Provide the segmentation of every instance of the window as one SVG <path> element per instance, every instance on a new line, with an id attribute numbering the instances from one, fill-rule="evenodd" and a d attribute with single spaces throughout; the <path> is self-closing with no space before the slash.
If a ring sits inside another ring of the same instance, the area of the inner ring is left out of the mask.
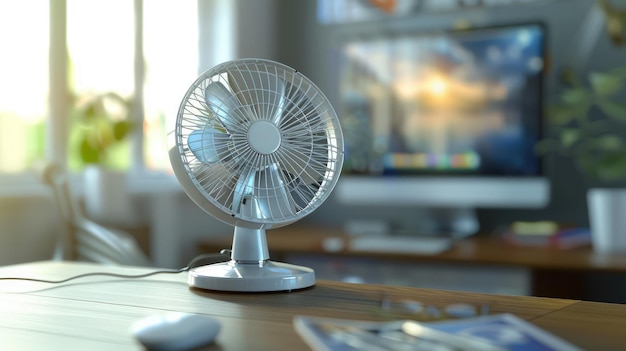
<path id="1" fill-rule="evenodd" d="M 132 1 L 122 0 L 67 0 L 67 11 L 68 81 L 70 92 L 74 99 L 69 107 L 70 116 L 75 117 L 71 110 L 84 104 L 85 99 L 111 92 L 127 99 L 134 95 L 134 7 Z M 68 168 L 73 171 L 82 169 L 85 165 L 79 156 L 81 137 L 86 127 L 82 125 L 76 120 L 70 120 L 70 127 L 68 144 Z M 122 169 L 128 169 L 131 162 L 129 142 L 125 142 L 112 150 L 109 165 Z"/>
<path id="2" fill-rule="evenodd" d="M 170 170 L 170 165 L 167 149 L 167 133 L 172 130 L 181 99 L 198 74 L 198 44 L 197 5 L 195 1 L 150 0 L 144 2 L 144 55 L 146 64 L 145 71 L 144 105 L 145 109 L 144 126 L 144 160 L 146 168 L 150 170 Z"/>
<path id="3" fill-rule="evenodd" d="M 180 100 L 197 75 L 198 57 L 197 1 L 174 2 L 165 0 L 136 1 L 120 0 L 66 0 L 67 15 L 65 23 L 68 54 L 67 72 L 70 96 L 79 97 L 86 95 L 113 92 L 126 98 L 139 98 L 138 104 L 143 107 L 142 126 L 136 132 L 144 134 L 133 139 L 142 142 L 141 149 L 132 159 L 129 144 L 120 154 L 120 162 L 128 168 L 133 161 L 151 171 L 166 171 L 170 169 L 167 151 L 167 133 L 172 127 Z M 24 0 L 20 1 L 0 2 L 0 45 L 3 54 L 0 58 L 0 167 L 0 175 L 27 171 L 36 161 L 44 158 L 49 110 L 49 57 L 50 7 L 63 6 L 65 1 Z M 80 127 L 73 123 L 71 117 L 74 102 L 68 100 L 68 117 L 67 121 L 49 121 L 68 131 L 68 155 L 55 155 L 66 160 L 70 170 L 80 170 L 83 165 L 76 155 L 77 146 L 73 130 Z M 136 26 L 135 8 L 143 8 L 143 29 Z M 143 82 L 141 94 L 136 94 L 135 81 L 137 69 Z M 143 47 L 137 49 L 135 38 L 136 33 L 143 34 Z M 138 65 L 134 58 L 137 54 L 144 56 Z"/>
<path id="4" fill-rule="evenodd" d="M 0 173 L 20 173 L 31 167 L 35 160 L 43 158 L 45 138 L 45 118 L 47 114 L 48 82 L 49 10 L 47 1 L 33 0 L 0 2 L 0 74 Z"/>

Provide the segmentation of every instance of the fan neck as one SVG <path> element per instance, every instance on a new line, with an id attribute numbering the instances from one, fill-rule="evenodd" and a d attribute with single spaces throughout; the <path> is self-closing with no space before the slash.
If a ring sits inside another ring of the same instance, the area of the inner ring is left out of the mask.
<path id="1" fill-rule="evenodd" d="M 269 254 L 266 237 L 265 229 L 252 229 L 239 227 L 235 227 L 232 248 L 231 259 L 238 262 L 261 262 L 269 259 Z"/>

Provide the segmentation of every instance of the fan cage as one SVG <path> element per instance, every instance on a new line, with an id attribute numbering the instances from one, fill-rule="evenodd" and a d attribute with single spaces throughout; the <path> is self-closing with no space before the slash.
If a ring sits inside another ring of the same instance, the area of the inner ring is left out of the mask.
<path id="1" fill-rule="evenodd" d="M 340 124 L 331 103 L 310 80 L 292 68 L 276 62 L 257 59 L 242 59 L 221 64 L 200 75 L 187 92 L 180 106 L 174 133 L 178 159 L 193 187 L 184 187 L 190 197 L 208 213 L 227 223 L 248 228 L 271 228 L 289 224 L 309 214 L 325 201 L 336 184 L 343 164 L 343 139 Z"/>

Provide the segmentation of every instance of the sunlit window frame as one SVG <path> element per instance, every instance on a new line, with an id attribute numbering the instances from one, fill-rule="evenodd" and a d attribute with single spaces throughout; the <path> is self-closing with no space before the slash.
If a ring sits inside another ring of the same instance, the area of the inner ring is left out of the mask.
<path id="1" fill-rule="evenodd" d="M 69 135 L 70 121 L 66 118 L 70 107 L 68 97 L 69 92 L 67 38 L 67 0 L 49 0 L 50 16 L 50 50 L 49 64 L 50 69 L 49 90 L 51 91 L 46 121 L 45 142 L 45 160 L 57 163 L 66 169 L 69 157 L 67 139 Z M 242 10 L 232 0 L 217 0 L 209 2 L 197 1 L 198 42 L 206 44 L 198 46 L 196 71 L 199 73 L 221 62 L 235 58 L 238 54 L 236 22 L 237 13 Z M 180 190 L 178 183 L 172 174 L 166 171 L 153 171 L 147 169 L 143 143 L 144 133 L 143 128 L 138 128 L 131 139 L 131 155 L 132 165 L 129 171 L 129 188 L 131 192 L 148 193 L 173 188 Z M 49 193 L 50 189 L 44 185 L 35 173 L 29 170 L 22 173 L 9 174 L 0 172 L 0 198 L 41 196 Z M 134 0 L 135 36 L 140 39 L 135 41 L 135 89 L 136 99 L 135 114 L 144 116 L 144 88 L 143 84 L 146 72 L 143 57 L 143 8 L 144 0 Z M 71 174 L 71 180 L 77 190 L 81 189 L 81 174 Z"/>
<path id="2" fill-rule="evenodd" d="M 70 93 L 68 78 L 67 21 L 67 0 L 49 0 L 50 35 L 49 62 L 49 96 L 47 110 L 45 141 L 45 153 L 44 157 L 47 162 L 53 162 L 67 170 L 68 156 L 68 141 L 70 121 L 67 117 L 70 108 L 68 98 Z M 134 132 L 131 139 L 131 157 L 130 182 L 129 187 L 138 192 L 148 192 L 150 185 L 154 186 L 154 182 L 161 183 L 174 184 L 173 176 L 162 172 L 150 171 L 146 169 L 144 159 L 143 128 L 137 128 Z M 144 116 L 144 94 L 145 62 L 143 52 L 143 0 L 134 0 L 134 103 L 132 107 L 133 116 Z M 17 173 L 0 173 L 0 197 L 36 197 L 46 194 L 50 190 L 43 184 L 35 169 Z M 72 183 L 80 183 L 80 174 L 71 174 Z"/>
<path id="3" fill-rule="evenodd" d="M 67 70 L 69 60 L 67 46 L 67 0 L 50 0 L 51 31 L 50 74 L 50 122 L 47 136 L 50 143 L 47 148 L 50 152 L 46 157 L 67 169 L 68 153 L 67 140 L 70 126 L 70 122 L 66 117 L 69 110 L 67 95 L 70 95 Z M 143 0 L 134 0 L 134 71 L 132 116 L 141 116 L 142 120 L 137 122 L 140 127 L 134 130 L 131 140 L 131 169 L 129 169 L 131 182 L 130 187 L 137 187 L 142 181 L 132 181 L 133 179 L 157 176 L 156 172 L 148 172 L 145 167 L 143 148 L 143 131 L 142 124 L 144 113 L 144 93 L 145 63 L 143 51 Z M 54 91 L 59 92 L 56 96 L 52 95 Z M 171 177 L 163 176 L 166 181 Z M 53 28 L 54 24 L 59 28 Z M 53 72 L 57 72 L 56 77 Z"/>

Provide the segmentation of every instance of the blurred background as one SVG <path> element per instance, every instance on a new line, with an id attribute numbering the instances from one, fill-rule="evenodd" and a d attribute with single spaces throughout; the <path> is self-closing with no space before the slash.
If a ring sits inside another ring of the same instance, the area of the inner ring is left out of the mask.
<path id="1" fill-rule="evenodd" d="M 586 193 L 591 186 L 623 187 L 624 176 L 598 177 L 567 152 L 536 152 L 535 144 L 551 136 L 566 146 L 578 141 L 562 134 L 563 123 L 552 123 L 547 112 L 555 98 L 593 72 L 610 72 L 626 64 L 626 1 L 561 0 L 317 0 L 148 0 L 10 0 L 0 2 L 0 245 L 0 265 L 51 259 L 60 232 L 65 230 L 50 188 L 43 183 L 36 170 L 42 162 L 53 162 L 68 174 L 73 194 L 85 209 L 87 216 L 104 225 L 132 233 L 157 266 L 181 267 L 197 253 L 199 240 L 230 236 L 232 229 L 206 215 L 185 196 L 172 174 L 168 157 L 168 134 L 172 129 L 181 99 L 198 74 L 223 61 L 255 56 L 280 61 L 305 74 L 327 94 L 343 122 L 348 150 L 346 177 L 399 175 L 444 177 L 452 175 L 509 176 L 518 179 L 543 178 L 549 185 L 545 203 L 532 207 L 488 205 L 475 207 L 480 233 L 491 233 L 516 221 L 552 221 L 578 227 L 588 227 Z M 352 200 L 333 195 L 319 210 L 302 221 L 306 225 L 343 229 L 348 222 L 366 219 L 408 230 L 418 227 L 417 204 Z M 489 158 L 472 153 L 455 154 L 446 151 L 487 140 L 479 135 L 507 124 L 525 132 L 522 147 L 497 142 L 487 147 L 498 148 L 510 164 L 487 168 Z M 118 175 L 118 182 L 109 185 L 93 184 L 93 167 Z M 621 149 L 624 127 L 612 129 L 611 149 Z M 458 129 L 448 136 L 435 121 L 449 118 Z M 605 110 L 626 120 L 626 106 L 612 103 Z M 452 114 L 459 110 L 480 120 L 480 125 Z M 526 154 L 520 164 L 510 160 L 521 152 Z M 428 94 L 415 105 L 412 94 Z M 624 92 L 605 84 L 623 100 Z M 509 52 L 503 44 L 519 39 Z M 390 90 L 398 101 L 388 102 Z M 527 293 L 524 287 L 507 292 Z M 441 102 L 444 94 L 454 102 Z M 433 156 L 434 162 L 418 161 Z M 604 119 L 600 110 L 594 120 Z M 408 162 L 400 156 L 413 155 Z M 507 278 L 518 273 L 504 272 Z"/>

